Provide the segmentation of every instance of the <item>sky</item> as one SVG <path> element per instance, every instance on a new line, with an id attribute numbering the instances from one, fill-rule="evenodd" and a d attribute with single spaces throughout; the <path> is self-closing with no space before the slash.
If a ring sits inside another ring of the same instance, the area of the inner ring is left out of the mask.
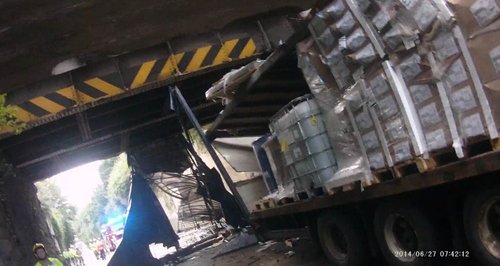
<path id="1" fill-rule="evenodd" d="M 84 208 L 90 201 L 92 195 L 97 186 L 102 185 L 99 173 L 99 167 L 102 161 L 96 161 L 91 163 L 85 164 L 58 174 L 52 177 L 55 182 L 61 189 L 62 194 L 68 201 L 68 202 L 76 207 L 80 210 Z"/>

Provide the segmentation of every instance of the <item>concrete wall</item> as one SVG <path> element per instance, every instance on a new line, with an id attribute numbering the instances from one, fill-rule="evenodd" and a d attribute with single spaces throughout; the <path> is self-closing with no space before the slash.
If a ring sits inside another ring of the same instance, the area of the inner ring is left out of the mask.
<path id="1" fill-rule="evenodd" d="M 27 181 L 21 177 L 15 175 L 7 162 L 0 157 L 0 266 L 23 265 L 33 265 L 35 261 L 31 250 L 34 243 L 41 242 L 45 244 L 50 255 L 57 256 L 57 251 L 44 215 L 41 209 L 41 206 L 36 194 L 36 188 L 33 183 Z"/>

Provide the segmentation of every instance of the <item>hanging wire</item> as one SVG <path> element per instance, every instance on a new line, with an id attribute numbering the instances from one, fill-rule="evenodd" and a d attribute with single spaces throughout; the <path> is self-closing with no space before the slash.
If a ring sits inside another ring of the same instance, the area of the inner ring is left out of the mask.
<path id="1" fill-rule="evenodd" d="M 185 125 L 185 121 L 183 120 L 183 116 L 179 109 L 180 108 L 174 108 L 181 127 L 184 133 L 187 143 L 186 147 L 188 151 L 189 157 L 192 163 L 191 166 L 191 171 L 195 176 L 198 188 L 204 190 L 205 193 L 202 194 L 204 200 L 205 206 L 209 214 L 211 223 L 216 225 L 213 215 L 213 211 L 214 205 L 211 199 L 209 190 L 200 180 L 204 173 L 207 173 L 209 169 L 200 157 L 199 157 L 194 148 L 193 141 L 191 136 Z M 173 98 L 173 104 L 176 105 L 178 104 L 178 98 Z"/>
<path id="2" fill-rule="evenodd" d="M 197 174 L 184 174 L 169 172 L 158 173 L 151 175 L 147 178 L 150 183 L 161 191 L 172 197 L 181 200 L 181 205 L 178 212 L 179 220 L 186 222 L 191 222 L 196 226 L 200 225 L 197 223 L 202 220 L 209 221 L 213 224 L 222 218 L 222 213 L 220 204 L 211 202 L 212 204 L 207 206 L 207 203 L 205 198 L 196 193 L 199 186 L 198 182 L 199 180 Z"/>

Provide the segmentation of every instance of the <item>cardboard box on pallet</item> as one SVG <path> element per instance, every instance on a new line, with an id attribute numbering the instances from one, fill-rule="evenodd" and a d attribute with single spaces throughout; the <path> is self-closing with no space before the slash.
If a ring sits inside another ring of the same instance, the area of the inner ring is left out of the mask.
<path id="1" fill-rule="evenodd" d="M 360 143 L 361 148 L 367 159 L 372 170 L 377 170 L 392 166 L 392 162 L 388 162 L 385 147 L 387 146 L 384 138 L 380 136 L 380 127 L 377 126 L 369 112 L 371 112 L 368 102 L 369 101 L 365 95 L 364 82 L 363 80 L 358 80 L 358 82 L 347 91 L 344 97 L 346 101 L 346 107 L 347 113 L 356 135 L 359 135 Z"/>
<path id="2" fill-rule="evenodd" d="M 370 7 L 362 13 L 368 23 L 376 34 L 376 38 L 382 41 L 384 48 L 387 53 L 391 53 L 397 51 L 410 49 L 416 46 L 420 41 L 419 36 L 427 32 L 431 31 L 436 24 L 446 24 L 451 20 L 452 16 L 451 12 L 446 6 L 443 0 L 375 0 Z"/>
<path id="3" fill-rule="evenodd" d="M 382 69 L 376 69 L 370 73 L 366 74 L 366 93 L 370 100 L 371 112 L 374 122 L 380 127 L 379 134 L 383 144 L 385 141 L 386 149 L 385 154 L 390 166 L 408 163 L 413 163 L 415 158 L 424 154 L 426 150 L 423 139 L 421 128 L 416 111 L 408 93 L 389 61 L 382 62 Z"/>
<path id="4" fill-rule="evenodd" d="M 470 146 L 497 136 L 497 132 L 492 111 L 492 105 L 488 103 L 484 88 L 479 80 L 479 76 L 473 62 L 470 51 L 466 46 L 466 40 L 458 26 L 453 26 L 450 28 L 444 28 L 436 32 L 432 42 L 428 56 L 435 77 L 439 79 L 444 88 L 451 107 L 461 142 L 462 143 L 454 142 L 455 148 L 459 145 L 464 147 L 465 151 Z M 489 63 L 483 59 L 478 63 L 487 76 L 488 72 L 488 67 L 482 68 Z M 488 48 L 492 41 L 484 42 L 484 38 L 481 49 Z M 459 157 L 463 156 L 457 148 L 457 154 Z M 494 95 L 492 95 L 490 100 L 494 100 Z M 478 51 L 479 54 L 484 51 Z"/>
<path id="5" fill-rule="evenodd" d="M 468 50 L 470 50 L 476 71 L 480 79 L 480 84 L 485 93 L 487 103 L 484 104 L 487 109 L 490 109 L 492 116 L 492 121 L 489 122 L 490 137 L 496 140 L 498 137 L 497 133 L 500 128 L 500 107 L 498 107 L 498 102 L 500 102 L 500 19 L 484 28 L 482 32 L 478 32 L 467 41 Z"/>
<path id="6" fill-rule="evenodd" d="M 476 32 L 490 25 L 500 17 L 500 0 L 447 0 L 449 4 L 454 12 L 459 25 L 464 34 L 468 38 Z"/>
<path id="7" fill-rule="evenodd" d="M 460 138 L 457 129 L 449 101 L 442 85 L 438 85 L 433 81 L 414 81 L 406 84 L 408 90 L 411 96 L 411 99 L 417 112 L 424 137 L 427 152 L 431 155 L 435 155 L 448 152 L 454 148 L 458 158 L 463 156 Z"/>
<path id="8" fill-rule="evenodd" d="M 352 75 L 355 70 L 361 66 L 370 64 L 379 57 L 385 56 L 380 42 L 369 25 L 361 14 L 361 11 L 366 10 L 370 5 L 370 1 L 336 0 L 316 15 L 310 23 L 309 28 L 321 52 L 323 63 L 329 67 L 339 88 L 344 89 L 353 83 Z"/>
<path id="9" fill-rule="evenodd" d="M 427 158 L 427 154 L 435 155 L 439 153 L 448 152 L 454 148 L 458 158 L 463 156 L 461 141 L 447 94 L 442 82 L 436 80 L 429 61 L 427 55 L 420 55 L 418 49 L 412 49 L 410 51 L 393 56 L 393 61 L 397 69 L 396 74 L 401 81 L 401 85 L 409 97 L 406 99 L 412 103 L 420 129 L 422 131 L 424 150 L 424 158 Z M 443 45 L 447 43 L 440 40 L 439 46 L 447 50 L 442 50 L 438 52 L 440 58 L 447 58 L 455 51 L 454 46 Z"/>

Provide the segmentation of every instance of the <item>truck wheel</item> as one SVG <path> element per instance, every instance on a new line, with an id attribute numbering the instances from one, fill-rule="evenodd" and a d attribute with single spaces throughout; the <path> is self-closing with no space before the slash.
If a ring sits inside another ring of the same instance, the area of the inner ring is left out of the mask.
<path id="1" fill-rule="evenodd" d="M 369 250 L 366 245 L 367 241 L 364 237 L 363 229 L 361 222 L 359 222 L 356 216 L 347 214 L 340 211 L 325 211 L 319 215 L 317 222 L 317 229 L 319 241 L 323 251 L 327 258 L 335 266 L 359 266 L 366 265 L 366 260 L 369 254 Z"/>
<path id="2" fill-rule="evenodd" d="M 500 265 L 500 188 L 495 188 L 491 189 L 485 189 L 472 194 L 466 200 L 464 208 L 464 226 L 466 238 L 472 253 L 479 262 L 483 265 Z"/>
<path id="3" fill-rule="evenodd" d="M 397 266 L 423 266 L 432 265 L 432 259 L 427 258 L 421 253 L 427 251 L 431 252 L 438 251 L 439 232 L 433 224 L 431 219 L 422 211 L 410 205 L 394 204 L 386 204 L 378 207 L 375 212 L 374 223 L 374 231 L 377 241 L 382 253 L 387 261 L 392 265 Z M 419 255 L 414 253 L 419 251 Z"/>

